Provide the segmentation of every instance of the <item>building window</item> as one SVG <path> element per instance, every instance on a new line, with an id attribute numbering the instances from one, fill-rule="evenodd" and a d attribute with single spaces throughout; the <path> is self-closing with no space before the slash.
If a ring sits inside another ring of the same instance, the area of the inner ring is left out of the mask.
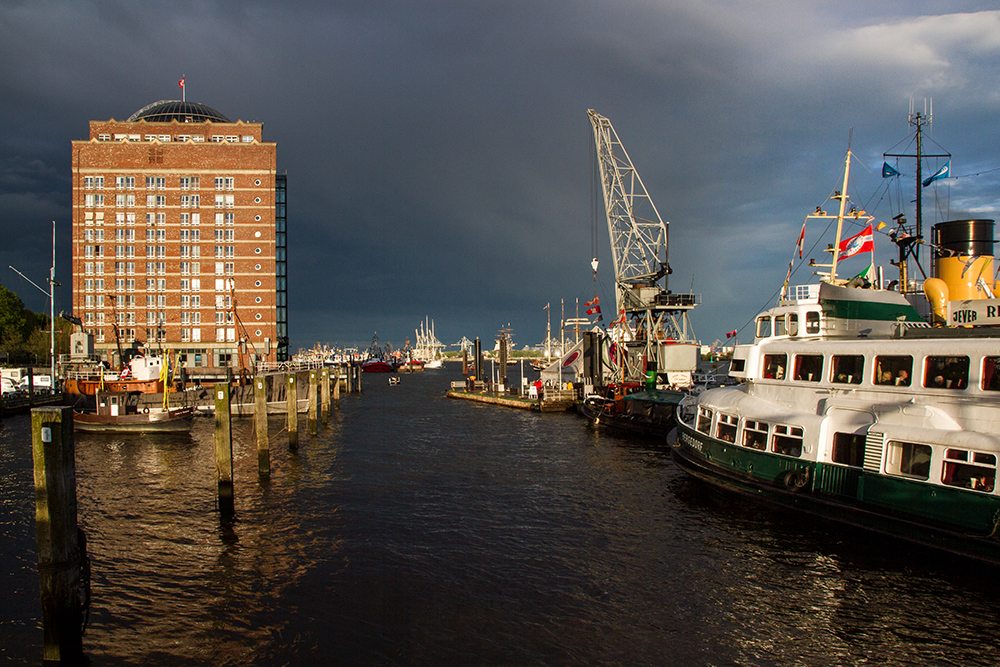
<path id="1" fill-rule="evenodd" d="M 165 190 L 165 177 L 146 177 L 146 189 L 152 189 Z"/>

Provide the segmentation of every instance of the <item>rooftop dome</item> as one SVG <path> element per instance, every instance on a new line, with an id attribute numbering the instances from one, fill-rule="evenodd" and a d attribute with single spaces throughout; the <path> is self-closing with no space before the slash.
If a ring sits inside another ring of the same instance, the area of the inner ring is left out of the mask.
<path id="1" fill-rule="evenodd" d="M 162 100 L 146 106 L 134 113 L 128 118 L 126 122 L 135 122 L 141 120 L 145 120 L 149 122 L 170 122 L 175 119 L 180 123 L 221 122 L 227 123 L 232 122 L 222 114 L 214 109 L 204 104 L 173 100 Z"/>

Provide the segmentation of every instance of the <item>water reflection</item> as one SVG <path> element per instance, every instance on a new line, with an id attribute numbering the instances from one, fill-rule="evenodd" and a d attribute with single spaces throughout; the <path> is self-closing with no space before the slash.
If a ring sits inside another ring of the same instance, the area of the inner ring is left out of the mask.
<path id="1" fill-rule="evenodd" d="M 992 638 L 999 631 L 994 571 L 793 514 L 762 509 L 743 497 L 716 493 L 675 469 L 663 444 L 598 434 L 573 415 L 541 415 L 443 399 L 448 373 L 404 376 L 395 388 L 367 378 L 363 397 L 345 396 L 330 425 L 313 438 L 301 426 L 299 451 L 289 453 L 280 416 L 271 421 L 271 479 L 258 479 L 256 451 L 248 419 L 234 422 L 235 516 L 225 521 L 217 510 L 210 419 L 198 422 L 189 437 L 77 438 L 80 521 L 88 532 L 94 566 L 93 618 L 84 643 L 95 664 L 547 664 L 731 664 L 754 665 L 929 664 L 994 664 Z M 37 604 L 30 463 L 26 428 L 9 421 L 0 430 L 2 522 L 5 616 L 0 626 L 0 655 L 17 664 L 38 662 Z"/>

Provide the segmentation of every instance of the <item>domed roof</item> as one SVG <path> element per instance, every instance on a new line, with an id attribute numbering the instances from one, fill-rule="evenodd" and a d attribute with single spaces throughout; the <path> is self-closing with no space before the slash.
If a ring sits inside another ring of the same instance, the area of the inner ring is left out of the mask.
<path id="1" fill-rule="evenodd" d="M 128 118 L 126 122 L 135 122 L 141 120 L 145 120 L 149 122 L 169 122 L 176 119 L 179 123 L 219 122 L 233 122 L 216 110 L 203 104 L 176 100 L 162 100 L 146 106 L 136 112 Z"/>

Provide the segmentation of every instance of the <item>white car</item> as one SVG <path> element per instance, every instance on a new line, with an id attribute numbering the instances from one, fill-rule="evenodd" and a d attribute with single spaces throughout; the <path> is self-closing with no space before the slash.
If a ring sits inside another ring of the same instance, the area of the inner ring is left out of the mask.
<path id="1" fill-rule="evenodd" d="M 0 379 L 0 385 L 2 385 L 2 395 L 16 394 L 18 392 L 18 388 L 15 384 L 9 377 L 4 377 Z"/>

